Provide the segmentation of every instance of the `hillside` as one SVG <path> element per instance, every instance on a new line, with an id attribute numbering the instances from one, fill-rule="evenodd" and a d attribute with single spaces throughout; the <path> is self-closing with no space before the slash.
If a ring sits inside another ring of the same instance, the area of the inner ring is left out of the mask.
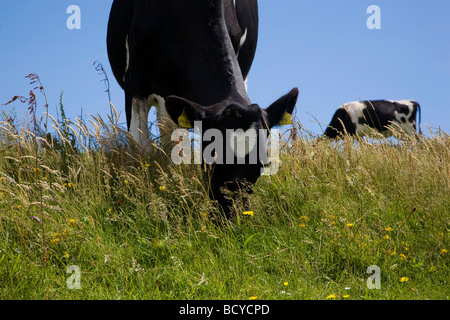
<path id="1" fill-rule="evenodd" d="M 208 198 L 201 167 L 193 165 L 173 166 L 166 155 L 158 151 L 141 158 L 127 140 L 126 134 L 114 124 L 99 118 L 88 119 L 92 132 L 84 121 L 63 122 L 44 116 L 56 134 L 51 137 L 35 130 L 34 124 L 21 126 L 5 120 L 0 123 L 0 299 L 351 299 L 449 299 L 450 137 L 444 133 L 428 138 L 399 142 L 361 140 L 357 143 L 350 139 L 337 143 L 314 140 L 295 126 L 300 134 L 283 148 L 281 168 L 277 175 L 260 178 L 251 197 L 252 214 L 236 213 L 236 219 L 224 222 Z M 369 266 L 377 266 L 380 271 L 380 289 L 370 289 L 367 285 Z M 79 270 L 79 290 L 73 280 Z"/>

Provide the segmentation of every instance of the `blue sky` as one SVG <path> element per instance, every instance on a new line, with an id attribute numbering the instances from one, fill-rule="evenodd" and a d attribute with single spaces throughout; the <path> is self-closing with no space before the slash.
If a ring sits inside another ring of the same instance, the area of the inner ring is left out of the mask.
<path id="1" fill-rule="evenodd" d="M 422 128 L 429 126 L 435 131 L 439 126 L 450 134 L 450 9 L 450 0 L 345 0 L 341 1 L 329 0 L 259 0 L 260 36 L 255 60 L 249 76 L 249 97 L 264 108 L 294 87 L 299 87 L 300 93 L 296 116 L 305 128 L 320 135 L 341 103 L 363 99 L 417 100 L 422 106 Z M 112 0 L 0 0 L 0 105 L 15 95 L 27 95 L 30 87 L 25 76 L 30 73 L 37 73 L 43 82 L 48 96 L 51 114 L 56 114 L 60 94 L 64 89 L 64 100 L 67 116 L 73 120 L 81 115 L 98 114 L 104 117 L 109 113 L 108 99 L 102 78 L 95 70 L 93 64 L 96 59 L 103 64 L 110 79 L 112 101 L 121 114 L 120 122 L 125 122 L 123 93 L 112 75 L 106 52 L 106 28 Z M 70 15 L 65 12 L 70 5 L 78 5 L 81 10 L 81 30 L 68 30 L 66 23 Z M 371 4 L 381 8 L 381 30 L 368 30 L 366 23 L 370 15 L 366 11 Z M 19 104 L 12 104 L 18 115 L 26 109 Z M 38 94 L 40 111 L 44 111 L 42 98 Z"/>

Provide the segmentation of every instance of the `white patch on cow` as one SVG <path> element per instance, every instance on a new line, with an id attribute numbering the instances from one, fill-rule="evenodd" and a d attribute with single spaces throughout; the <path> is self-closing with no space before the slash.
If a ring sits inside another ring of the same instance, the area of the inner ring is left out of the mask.
<path id="1" fill-rule="evenodd" d="M 247 39 L 248 29 L 246 28 L 243 35 L 240 40 L 240 48 L 242 48 L 245 43 Z"/>
<path id="2" fill-rule="evenodd" d="M 125 83 L 125 76 L 128 70 L 130 61 L 129 42 L 128 44 L 128 36 L 127 34 L 125 43 L 126 55 L 126 66 L 124 71 L 123 80 Z"/>
<path id="3" fill-rule="evenodd" d="M 340 107 L 345 109 L 349 115 L 353 124 L 354 124 L 356 130 L 356 134 L 361 136 L 365 135 L 370 132 L 370 128 L 367 126 L 359 123 L 359 118 L 364 117 L 363 112 L 364 108 L 365 110 L 365 106 L 363 103 L 356 101 L 352 102 L 345 103 L 343 107 Z"/>
<path id="4" fill-rule="evenodd" d="M 239 57 L 240 51 L 241 49 L 244 45 L 247 39 L 247 36 L 248 30 L 246 27 L 244 34 L 241 36 L 239 48 L 237 53 L 237 57 Z"/>
<path id="5" fill-rule="evenodd" d="M 156 94 L 152 94 L 146 99 L 133 98 L 132 103 L 132 112 L 129 132 L 136 142 L 147 151 L 151 146 L 151 141 L 149 136 L 148 119 L 149 112 L 152 106 L 156 107 L 158 127 L 159 127 L 161 138 L 161 142 L 164 143 L 171 141 L 171 133 L 178 128 L 172 120 L 166 109 L 164 98 Z"/>
<path id="6" fill-rule="evenodd" d="M 242 129 L 230 132 L 229 139 L 229 144 L 233 150 L 236 157 L 240 159 L 244 158 L 253 151 L 257 144 L 257 124 L 256 122 L 251 125 L 249 129 L 244 132 Z"/>
<path id="7" fill-rule="evenodd" d="M 395 112 L 395 120 L 394 122 L 398 124 L 402 130 L 404 130 L 406 134 L 410 135 L 414 135 L 416 132 L 415 128 L 414 128 L 416 120 L 414 119 L 410 122 L 409 120 L 414 110 L 414 104 L 412 101 L 408 100 L 400 100 L 398 101 L 392 101 L 407 106 L 409 110 L 408 114 L 400 113 L 396 111 Z M 402 121 L 402 118 L 406 119 L 406 123 Z"/>
<path id="8" fill-rule="evenodd" d="M 149 147 L 151 142 L 150 142 L 148 126 L 148 116 L 151 106 L 146 99 L 140 99 L 135 97 L 132 101 L 132 112 L 131 116 L 130 129 L 129 131 L 131 135 L 138 144 L 145 149 Z"/>
<path id="9" fill-rule="evenodd" d="M 165 102 L 164 98 L 156 94 L 151 94 L 148 98 L 150 105 L 156 107 L 157 116 L 157 120 L 161 138 L 161 143 L 164 145 L 170 142 L 171 138 L 172 132 L 178 128 L 174 121 L 172 119 L 167 111 Z"/>

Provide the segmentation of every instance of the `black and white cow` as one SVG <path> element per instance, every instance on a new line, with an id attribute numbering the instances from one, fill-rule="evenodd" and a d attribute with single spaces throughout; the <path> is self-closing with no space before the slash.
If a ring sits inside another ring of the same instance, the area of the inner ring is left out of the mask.
<path id="1" fill-rule="evenodd" d="M 337 110 L 323 135 L 333 139 L 340 135 L 345 134 L 362 136 L 369 135 L 374 131 L 381 133 L 384 137 L 388 137 L 393 134 L 391 128 L 397 129 L 400 128 L 408 135 L 414 135 L 417 133 L 416 128 L 416 119 L 417 111 L 419 111 L 419 130 L 420 134 L 420 121 L 421 115 L 420 110 L 420 106 L 417 102 L 409 100 L 392 101 L 386 100 L 372 100 L 374 101 L 350 102 L 345 104 Z"/>
<path id="2" fill-rule="evenodd" d="M 109 58 L 115 77 L 125 92 L 125 105 L 128 130 L 137 142 L 144 147 L 149 146 L 147 121 L 151 105 L 156 107 L 161 134 L 170 134 L 176 127 L 191 127 L 194 121 L 200 121 L 204 131 L 212 128 L 220 130 L 224 136 L 227 129 L 240 129 L 244 131 L 271 128 L 293 113 L 298 96 L 298 88 L 294 89 L 265 109 L 251 103 L 246 91 L 246 79 L 254 58 L 258 34 L 258 8 L 256 0 L 115 0 L 112 6 L 108 26 L 107 44 Z M 263 164 L 259 161 L 255 164 L 214 164 L 208 171 L 211 182 L 210 194 L 229 215 L 232 201 L 226 194 L 243 188 L 249 191 L 260 175 Z M 206 148 L 210 141 L 203 141 L 202 148 Z"/>

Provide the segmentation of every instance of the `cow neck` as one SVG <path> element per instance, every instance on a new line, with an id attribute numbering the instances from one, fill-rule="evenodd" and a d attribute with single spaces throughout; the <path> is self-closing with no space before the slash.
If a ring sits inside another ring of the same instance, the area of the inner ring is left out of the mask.
<path id="1" fill-rule="evenodd" d="M 190 91 L 192 91 L 193 99 L 200 104 L 205 106 L 214 104 L 224 100 L 229 100 L 234 101 L 237 99 L 240 104 L 249 105 L 250 100 L 247 94 L 242 74 L 226 25 L 222 1 L 212 1 L 219 4 L 209 8 L 208 19 L 201 19 L 191 24 L 189 33 L 196 35 L 193 42 L 189 48 L 189 54 L 183 57 L 188 57 L 187 68 L 186 72 L 189 74 L 190 84 Z"/>

